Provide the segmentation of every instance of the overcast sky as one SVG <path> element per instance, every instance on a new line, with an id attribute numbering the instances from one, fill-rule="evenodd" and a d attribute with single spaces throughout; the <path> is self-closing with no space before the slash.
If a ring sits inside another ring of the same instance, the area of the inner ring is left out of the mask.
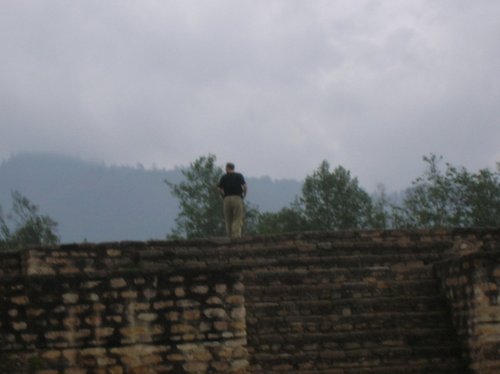
<path id="1" fill-rule="evenodd" d="M 186 165 L 202 155 L 215 153 L 221 166 L 230 159 L 244 175 L 302 179 L 327 159 L 332 167 L 342 165 L 359 178 L 361 185 L 371 191 L 379 181 L 391 189 L 407 187 L 423 170 L 422 156 L 432 153 L 443 155 L 446 161 L 475 170 L 486 167 L 493 168 L 500 157 L 500 1 L 494 0 L 226 0 L 141 0 L 2 0 L 0 15 L 0 160 L 25 151 L 49 151 L 112 164 L 172 167 Z"/>

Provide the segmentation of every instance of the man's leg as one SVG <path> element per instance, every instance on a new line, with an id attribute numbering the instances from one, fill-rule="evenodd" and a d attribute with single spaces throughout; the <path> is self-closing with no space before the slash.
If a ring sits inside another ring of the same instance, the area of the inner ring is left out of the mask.
<path id="1" fill-rule="evenodd" d="M 234 238 L 240 238 L 241 236 L 243 223 L 244 209 L 243 202 L 241 198 L 240 197 L 236 197 L 234 202 L 233 219 L 231 231 Z"/>
<path id="2" fill-rule="evenodd" d="M 225 197 L 223 203 L 223 207 L 225 222 L 226 230 L 228 237 L 232 237 L 232 229 L 233 213 L 231 201 L 231 197 Z"/>

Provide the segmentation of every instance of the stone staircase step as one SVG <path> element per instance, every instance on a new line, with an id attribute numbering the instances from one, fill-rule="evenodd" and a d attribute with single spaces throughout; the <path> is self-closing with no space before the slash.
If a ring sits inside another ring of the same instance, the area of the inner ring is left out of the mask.
<path id="1" fill-rule="evenodd" d="M 285 284 L 291 286 L 298 285 L 313 281 L 327 283 L 331 281 L 336 282 L 341 282 L 365 280 L 370 281 L 396 280 L 400 281 L 409 280 L 435 280 L 434 271 L 432 267 L 428 266 L 406 267 L 392 267 L 384 266 L 345 268 L 335 268 L 315 266 L 307 266 L 295 268 L 272 266 L 268 267 L 256 268 L 251 271 L 243 271 L 244 279 L 247 286 L 262 286 L 266 287 L 273 284 Z"/>
<path id="2" fill-rule="evenodd" d="M 158 258 L 138 258 L 136 262 L 140 262 L 144 266 L 156 268 L 161 268 L 167 266 L 184 266 L 190 268 L 200 268 L 222 266 L 230 265 L 232 267 L 253 268 L 260 266 L 284 266 L 293 267 L 309 265 L 316 265 L 327 266 L 331 268 L 349 268 L 363 266 L 392 266 L 396 264 L 401 264 L 409 266 L 421 266 L 442 260 L 443 256 L 438 254 L 425 254 L 421 253 L 409 254 L 387 255 L 343 255 L 293 254 L 282 256 L 276 253 L 268 257 L 263 257 L 257 256 L 253 253 L 248 253 L 245 255 L 237 256 L 233 253 L 226 256 L 219 256 L 195 257 L 191 256 L 170 258 L 166 259 Z"/>
<path id="3" fill-rule="evenodd" d="M 348 255 L 385 254 L 389 255 L 402 254 L 445 254 L 454 244 L 450 242 L 425 242 L 389 243 L 384 241 L 376 242 L 371 240 L 359 241 L 332 240 L 328 241 L 305 242 L 300 240 L 279 241 L 273 245 L 267 242 L 265 246 L 260 245 L 254 238 L 254 242 L 248 245 L 243 243 L 235 245 L 231 243 L 216 245 L 211 248 L 206 244 L 198 246 L 186 246 L 184 242 L 182 246 L 173 246 L 165 247 L 165 243 L 161 243 L 157 246 L 150 246 L 139 253 L 141 258 L 161 258 L 170 259 L 174 258 L 204 257 L 249 257 L 250 252 L 252 257 L 281 257 L 293 254 L 320 253 L 318 254 L 343 253 Z"/>
<path id="4" fill-rule="evenodd" d="M 415 327 L 411 329 L 404 329 L 397 327 L 392 329 L 381 328 L 379 329 L 350 331 L 314 332 L 308 332 L 281 334 L 275 332 L 270 334 L 261 334 L 258 336 L 248 336 L 249 341 L 254 339 L 261 344 L 279 345 L 296 344 L 303 347 L 312 344 L 322 344 L 326 346 L 330 343 L 336 348 L 341 347 L 348 350 L 361 347 L 370 348 L 376 347 L 381 345 L 387 347 L 403 347 L 408 345 L 415 349 L 415 347 L 430 346 L 434 344 L 447 346 L 450 344 L 455 344 L 450 329 L 446 328 L 437 328 L 433 327 L 429 328 Z"/>
<path id="5" fill-rule="evenodd" d="M 287 302 L 288 301 L 274 302 L 260 302 L 250 301 L 247 306 L 247 314 L 256 317 L 262 316 L 285 315 L 292 316 L 315 315 L 340 315 L 364 313 L 382 313 L 392 311 L 397 311 L 401 313 L 416 311 L 445 311 L 445 302 L 440 296 L 415 296 L 410 298 L 401 296 L 399 297 L 382 297 L 358 299 L 318 300 L 311 300 Z"/>
<path id="6" fill-rule="evenodd" d="M 344 368 L 326 368 L 311 370 L 314 364 L 308 363 L 301 364 L 307 369 L 298 369 L 290 368 L 291 365 L 283 365 L 275 366 L 273 370 L 259 368 L 251 366 L 249 372 L 256 374 L 268 374 L 272 372 L 285 372 L 288 374 L 466 374 L 470 373 L 466 364 L 463 360 L 452 358 L 451 357 L 440 360 L 435 360 L 431 363 L 421 362 L 413 362 L 409 361 L 402 364 L 388 365 L 377 365 L 372 367 Z"/>
<path id="7" fill-rule="evenodd" d="M 376 346 L 378 347 L 345 349 L 339 348 L 329 349 L 318 352 L 311 347 L 309 351 L 303 351 L 299 353 L 267 352 L 254 352 L 251 356 L 251 365 L 255 363 L 254 372 L 265 369 L 269 372 L 282 371 L 286 366 L 292 371 L 307 368 L 314 368 L 319 372 L 329 372 L 326 370 L 363 370 L 368 373 L 375 368 L 394 369 L 402 368 L 409 364 L 414 363 L 413 367 L 418 369 L 439 367 L 440 363 L 445 368 L 451 367 L 459 372 L 465 368 L 462 359 L 456 358 L 458 353 L 458 347 L 442 346 L 430 346 L 415 349 L 411 347 L 388 347 Z M 435 373 L 431 369 L 430 373 Z"/>
<path id="8" fill-rule="evenodd" d="M 331 299 L 335 300 L 349 298 L 362 298 L 384 296 L 396 296 L 400 295 L 411 296 L 422 296 L 439 294 L 439 286 L 437 282 L 432 279 L 416 281 L 412 280 L 406 281 L 382 280 L 370 278 L 364 282 L 340 281 L 333 279 L 334 283 L 306 284 L 298 284 L 291 287 L 286 284 L 277 284 L 271 283 L 265 287 L 251 285 L 246 287 L 245 292 L 247 298 L 253 300 L 258 300 L 262 302 L 272 302 L 278 300 L 287 300 Z"/>
<path id="9" fill-rule="evenodd" d="M 385 329 L 409 329 L 417 326 L 421 328 L 438 328 L 442 329 L 450 328 L 450 322 L 446 314 L 440 311 L 435 311 L 431 312 L 417 312 L 401 313 L 393 312 L 373 314 L 362 314 L 347 316 L 309 316 L 291 317 L 287 316 L 263 317 L 256 319 L 249 318 L 248 322 L 248 329 L 258 335 L 262 334 L 279 333 L 285 334 L 290 333 L 315 332 L 345 332 L 361 330 L 363 331 Z"/>
<path id="10" fill-rule="evenodd" d="M 251 245 L 230 245 L 206 246 L 150 247 L 140 251 L 135 251 L 129 256 L 145 265 L 157 267 L 180 264 L 186 264 L 192 268 L 225 264 L 229 264 L 233 266 L 254 267 L 260 264 L 282 264 L 295 265 L 318 262 L 341 266 L 381 265 L 405 262 L 421 261 L 425 264 L 441 260 L 451 248 L 451 244 L 446 242 L 440 243 L 393 243 L 375 242 L 370 240 L 356 242 L 336 241 L 330 242 L 305 243 L 298 241 L 292 241 L 263 246 L 259 246 L 258 242 Z M 122 251 L 127 252 L 126 247 Z"/>

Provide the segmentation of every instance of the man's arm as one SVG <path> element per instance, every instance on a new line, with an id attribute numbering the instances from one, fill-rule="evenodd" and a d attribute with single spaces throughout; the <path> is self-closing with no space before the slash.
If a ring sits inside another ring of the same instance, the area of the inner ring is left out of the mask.
<path id="1" fill-rule="evenodd" d="M 247 186 L 248 185 L 244 184 L 242 186 L 242 198 L 246 198 L 245 197 L 247 193 Z"/>
<path id="2" fill-rule="evenodd" d="M 224 198 L 224 189 L 218 186 L 216 187 L 221 197 Z"/>

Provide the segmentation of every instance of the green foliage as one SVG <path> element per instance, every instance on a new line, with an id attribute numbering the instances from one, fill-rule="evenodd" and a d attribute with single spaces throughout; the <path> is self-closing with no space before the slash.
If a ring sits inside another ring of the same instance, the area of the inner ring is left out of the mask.
<path id="1" fill-rule="evenodd" d="M 389 197 L 387 195 L 385 187 L 383 184 L 379 184 L 375 193 L 372 197 L 372 212 L 370 222 L 371 222 L 370 227 L 378 229 L 386 229 L 391 227 L 392 223 L 391 205 Z"/>
<path id="2" fill-rule="evenodd" d="M 371 221 L 371 217 L 372 205 L 370 196 L 359 186 L 357 178 L 351 178 L 350 172 L 339 166 L 330 173 L 328 161 L 324 160 L 320 165 L 318 169 L 314 171 L 312 175 L 306 177 L 302 190 L 302 196 L 300 200 L 304 210 L 304 214 L 308 227 L 317 230 L 349 229 L 360 228 L 365 228 L 369 226 Z"/>
<path id="3" fill-rule="evenodd" d="M 274 234 L 287 232 L 302 231 L 307 227 L 307 223 L 300 207 L 296 203 L 288 207 L 283 208 L 279 211 L 275 213 L 273 212 L 267 212 L 260 214 L 257 228 L 257 232 L 261 234 Z"/>
<path id="4" fill-rule="evenodd" d="M 260 213 L 256 208 L 246 204 L 246 232 L 252 234 L 273 234 L 298 231 L 376 228 L 385 229 L 393 228 L 442 227 L 471 227 L 500 226 L 500 163 L 494 172 L 484 168 L 473 174 L 464 168 L 445 163 L 445 168 L 440 167 L 441 158 L 431 154 L 422 158 L 427 165 L 424 173 L 413 181 L 411 187 L 407 189 L 401 203 L 396 203 L 389 198 L 383 185 L 379 185 L 375 194 L 371 197 L 360 187 L 357 178 L 353 178 L 348 170 L 340 166 L 331 171 L 328 161 L 323 161 L 313 173 L 305 178 L 301 193 L 293 203 L 277 212 L 268 212 Z M 215 156 L 209 155 L 194 162 L 189 170 L 183 171 L 186 181 L 178 185 L 169 184 L 174 195 L 179 198 L 181 211 L 176 221 L 178 225 L 173 235 L 189 237 L 213 236 L 224 235 L 224 224 L 221 201 L 215 188 L 223 172 L 215 166 Z"/>
<path id="5" fill-rule="evenodd" d="M 359 186 L 357 178 L 352 178 L 349 171 L 340 166 L 331 172 L 327 161 L 323 161 L 311 176 L 307 176 L 303 184 L 301 196 L 292 204 L 276 213 L 265 213 L 261 214 L 258 227 L 260 233 L 266 234 L 310 230 L 326 230 L 363 228 L 370 227 L 377 218 L 380 222 L 381 217 L 374 217 L 372 204 L 370 196 Z"/>
<path id="6" fill-rule="evenodd" d="M 253 205 L 244 200 L 244 215 L 245 213 L 243 228 L 243 232 L 246 234 L 259 234 L 259 222 L 261 214 L 256 206 Z"/>
<path id="7" fill-rule="evenodd" d="M 59 239 L 55 233 L 55 229 L 58 224 L 48 216 L 39 214 L 39 210 L 37 206 L 31 203 L 28 199 L 15 190 L 12 194 L 13 203 L 11 211 L 5 218 L 0 207 L 0 249 L 15 249 L 35 245 L 52 245 L 58 243 Z"/>
<path id="8" fill-rule="evenodd" d="M 189 168 L 182 171 L 185 180 L 178 184 L 171 183 L 167 180 L 165 181 L 174 196 L 178 199 L 180 211 L 175 221 L 177 225 L 170 236 L 172 238 L 179 238 L 184 237 L 189 238 L 224 235 L 225 231 L 221 196 L 216 187 L 223 173 L 223 169 L 215 165 L 217 156 L 210 154 L 207 156 L 203 156 L 191 163 Z"/>
<path id="9" fill-rule="evenodd" d="M 471 227 L 499 226 L 500 222 L 500 165 L 494 173 L 486 169 L 479 170 L 476 174 L 468 172 L 464 167 L 457 168 L 448 163 L 443 171 L 439 164 L 442 158 L 432 154 L 423 158 L 427 166 L 424 174 L 412 182 L 412 187 L 407 190 L 402 206 L 393 206 L 393 218 L 395 227 L 424 227 L 428 228 L 447 227 Z"/>
<path id="10" fill-rule="evenodd" d="M 492 171 L 485 169 L 479 170 L 478 173 L 470 175 L 465 184 L 466 192 L 467 190 L 466 200 L 470 213 L 470 226 L 481 227 L 500 227 L 500 163 L 497 163 L 496 171 Z"/>
<path id="11" fill-rule="evenodd" d="M 180 211 L 175 221 L 177 226 L 168 237 L 173 239 L 178 238 L 195 238 L 215 236 L 222 236 L 226 235 L 223 211 L 223 201 L 217 188 L 220 179 L 224 173 L 221 167 L 216 166 L 216 155 L 209 154 L 208 156 L 203 156 L 191 163 L 189 168 L 182 171 L 185 180 L 178 184 L 165 181 L 170 188 L 172 194 L 178 199 Z M 249 234 L 257 234 L 260 214 L 257 208 L 244 200 L 245 219 L 243 230 Z"/>

